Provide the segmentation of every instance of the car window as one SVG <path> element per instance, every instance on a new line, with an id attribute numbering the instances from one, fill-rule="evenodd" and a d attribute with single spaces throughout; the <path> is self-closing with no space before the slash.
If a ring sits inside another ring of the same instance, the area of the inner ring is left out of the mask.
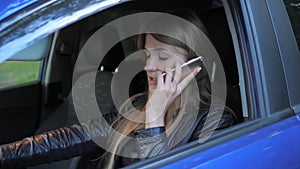
<path id="1" fill-rule="evenodd" d="M 46 36 L 48 37 L 43 38 L 36 42 L 12 56 L 9 60 L 16 61 L 34 61 L 41 60 L 47 56 L 49 52 L 52 38 L 52 35 Z"/>
<path id="2" fill-rule="evenodd" d="M 52 37 L 52 35 L 49 35 L 36 42 L 32 44 L 26 48 L 20 51 L 14 55 L 5 62 L 2 63 L 2 61 L 0 58 L 0 89 L 11 87 L 22 84 L 35 81 L 39 79 L 41 61 L 49 54 Z"/>
<path id="3" fill-rule="evenodd" d="M 298 49 L 300 49 L 300 17 L 300 0 L 284 0 L 284 1 L 292 26 L 295 36 L 298 45 Z"/>
<path id="4" fill-rule="evenodd" d="M 0 64 L 0 89 L 16 86 L 17 85 L 35 81 L 38 80 L 39 76 L 39 72 L 41 63 L 41 61 L 7 61 Z"/>

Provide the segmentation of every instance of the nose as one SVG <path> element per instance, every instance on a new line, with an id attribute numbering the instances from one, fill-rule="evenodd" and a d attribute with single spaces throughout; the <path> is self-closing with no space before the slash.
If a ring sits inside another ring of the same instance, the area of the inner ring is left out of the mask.
<path id="1" fill-rule="evenodd" d="M 151 57 L 149 57 L 146 62 L 146 64 L 144 68 L 145 71 L 156 71 L 157 69 L 155 62 L 156 62 L 155 59 L 154 59 Z"/>

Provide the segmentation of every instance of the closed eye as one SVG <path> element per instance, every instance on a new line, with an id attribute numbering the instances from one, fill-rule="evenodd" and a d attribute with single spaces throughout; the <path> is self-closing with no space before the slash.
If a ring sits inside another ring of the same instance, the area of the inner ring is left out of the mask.
<path id="1" fill-rule="evenodd" d="M 168 57 L 163 57 L 159 56 L 159 59 L 163 61 L 168 59 Z"/>
<path id="2" fill-rule="evenodd" d="M 168 51 L 162 51 L 158 53 L 159 59 L 162 60 L 166 60 L 171 56 L 166 52 Z"/>

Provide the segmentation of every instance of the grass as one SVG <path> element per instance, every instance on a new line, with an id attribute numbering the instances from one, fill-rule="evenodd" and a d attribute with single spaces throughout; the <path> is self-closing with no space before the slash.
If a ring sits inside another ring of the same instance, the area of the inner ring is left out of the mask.
<path id="1" fill-rule="evenodd" d="M 0 64 L 0 89 L 7 87 L 25 83 L 28 82 L 34 81 L 38 79 L 40 66 L 40 61 L 10 61 Z"/>

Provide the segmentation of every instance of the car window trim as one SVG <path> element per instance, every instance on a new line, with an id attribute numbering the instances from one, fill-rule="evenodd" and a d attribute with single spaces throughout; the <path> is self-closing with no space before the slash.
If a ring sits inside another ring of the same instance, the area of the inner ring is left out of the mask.
<path id="1" fill-rule="evenodd" d="M 223 3 L 226 16 L 232 39 L 233 39 L 233 44 L 235 53 L 238 71 L 239 81 L 239 85 L 241 97 L 242 109 L 243 117 L 252 118 L 253 118 L 249 111 L 248 111 L 251 106 L 251 104 L 249 104 L 247 97 L 243 97 L 243 96 L 247 96 L 246 88 L 247 88 L 245 83 L 246 77 L 247 79 L 245 72 L 243 68 L 243 62 L 241 54 L 241 51 L 239 47 L 239 39 L 237 35 L 238 35 L 235 24 L 236 23 L 234 20 L 231 8 L 228 2 L 223 0 L 222 0 L 222 4 Z"/>

